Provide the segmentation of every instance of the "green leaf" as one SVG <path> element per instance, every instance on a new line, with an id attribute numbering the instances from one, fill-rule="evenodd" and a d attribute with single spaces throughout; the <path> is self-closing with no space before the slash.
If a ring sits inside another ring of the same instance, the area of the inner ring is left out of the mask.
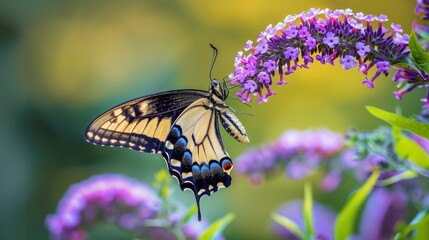
<path id="1" fill-rule="evenodd" d="M 429 33 L 425 31 L 420 30 L 416 30 L 415 32 L 417 36 L 418 35 L 425 41 L 429 41 Z"/>
<path id="2" fill-rule="evenodd" d="M 310 183 L 307 182 L 304 187 L 304 192 L 303 213 L 305 226 L 305 230 L 304 235 L 305 235 L 304 239 L 309 240 L 313 239 L 314 234 L 313 217 L 312 209 L 313 205 L 312 200 L 312 192 Z"/>
<path id="3" fill-rule="evenodd" d="M 414 32 L 410 33 L 409 46 L 411 53 L 411 55 L 415 62 L 418 68 L 427 73 L 429 73 L 429 56 L 419 42 Z"/>
<path id="4" fill-rule="evenodd" d="M 395 64 L 395 67 L 403 68 L 411 70 L 416 70 L 411 64 L 406 62 L 407 61 L 402 61 L 400 62 Z"/>
<path id="5" fill-rule="evenodd" d="M 282 226 L 289 230 L 294 234 L 300 238 L 300 239 L 304 239 L 304 234 L 300 229 L 296 223 L 292 220 L 277 213 L 273 213 L 271 216 L 271 217 L 274 221 L 278 223 Z"/>
<path id="6" fill-rule="evenodd" d="M 425 138 L 429 139 L 429 124 L 422 123 L 402 116 L 389 112 L 383 110 L 375 107 L 367 106 L 367 110 L 373 115 L 378 118 L 385 121 L 391 125 L 411 132 L 421 136 Z"/>
<path id="7" fill-rule="evenodd" d="M 410 239 L 409 236 L 410 235 L 412 231 L 416 231 L 416 236 L 415 234 L 414 240 L 421 240 L 428 239 L 429 237 L 429 232 L 427 227 L 429 223 L 429 208 L 426 209 L 421 211 L 414 217 L 414 218 L 407 226 L 403 228 L 395 235 L 394 240 L 401 240 Z"/>
<path id="8" fill-rule="evenodd" d="M 395 183 L 403 180 L 415 178 L 417 175 L 417 173 L 411 170 L 409 170 L 404 172 L 393 176 L 380 181 L 379 182 L 377 185 L 379 186 L 383 186 L 383 187 L 391 185 Z"/>
<path id="9" fill-rule="evenodd" d="M 396 154 L 402 159 L 406 159 L 411 162 L 415 163 L 418 166 L 424 169 L 429 170 L 429 157 L 426 152 L 419 144 L 412 140 L 408 137 L 402 134 L 401 128 L 393 127 L 392 130 L 392 134 L 395 142 L 394 147 Z"/>
<path id="10" fill-rule="evenodd" d="M 335 225 L 335 239 L 340 240 L 344 240 L 353 234 L 353 228 L 354 228 L 358 213 L 361 207 L 372 190 L 378 178 L 380 173 L 379 169 L 375 169 L 372 174 L 362 186 L 355 192 L 353 194 L 345 205 L 340 212 L 337 217 Z"/>
<path id="11" fill-rule="evenodd" d="M 414 240 L 425 240 L 429 239 L 429 228 L 426 226 L 429 226 L 429 216 L 426 211 L 426 215 L 420 220 L 415 229 L 416 233 Z"/>
<path id="12" fill-rule="evenodd" d="M 198 208 L 196 204 L 194 204 L 188 211 L 184 217 L 182 221 L 182 224 L 186 224 L 197 212 Z"/>
<path id="13" fill-rule="evenodd" d="M 226 227 L 227 225 L 231 223 L 234 218 L 235 217 L 233 213 L 230 213 L 228 214 L 222 218 L 217 220 L 213 223 L 200 235 L 199 240 L 209 240 L 214 239 L 220 235 Z"/>
<path id="14" fill-rule="evenodd" d="M 394 64 L 395 67 L 404 68 L 414 71 L 420 71 L 419 66 L 418 68 L 415 59 L 410 56 L 411 57 L 407 57 L 400 60 L 399 62 L 395 63 Z"/>

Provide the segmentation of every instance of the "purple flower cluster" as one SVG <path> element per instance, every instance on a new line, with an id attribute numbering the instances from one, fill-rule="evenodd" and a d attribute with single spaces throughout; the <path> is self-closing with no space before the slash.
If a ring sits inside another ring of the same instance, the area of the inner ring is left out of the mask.
<path id="1" fill-rule="evenodd" d="M 272 77 L 278 72 L 279 78 L 277 85 L 287 84 L 283 76 L 294 72 L 299 68 L 309 68 L 309 64 L 316 60 L 323 64 L 328 63 L 332 65 L 337 58 L 345 70 L 357 67 L 366 76 L 375 65 L 376 71 L 372 77 L 363 79 L 363 83 L 373 89 L 375 79 L 382 74 L 387 75 L 391 66 L 399 62 L 409 55 L 408 46 L 408 35 L 402 33 L 401 25 L 391 24 L 391 31 L 383 27 L 382 23 L 388 20 L 384 15 L 377 16 L 354 13 L 350 10 L 310 9 L 309 11 L 287 16 L 283 21 L 274 26 L 270 25 L 260 34 L 256 42 L 248 41 L 243 52 L 238 53 L 234 63 L 235 71 L 229 75 L 230 84 L 242 88 L 237 94 L 244 102 L 251 102 L 250 95 L 259 95 L 257 103 L 266 102 L 274 92 L 271 88 L 273 81 Z"/>
<path id="2" fill-rule="evenodd" d="M 144 221 L 155 218 L 161 209 L 161 201 L 150 187 L 133 179 L 128 178 L 121 175 L 111 174 L 102 174 L 73 185 L 69 188 L 65 195 L 58 205 L 56 213 L 47 217 L 46 224 L 52 239 L 86 239 L 85 227 L 100 219 L 105 219 L 111 222 L 118 224 L 121 228 L 132 231 L 143 228 Z"/>
<path id="3" fill-rule="evenodd" d="M 424 14 L 423 18 L 421 19 L 428 20 L 429 20 L 429 1 L 427 0 L 417 0 L 417 5 L 415 9 L 415 12 L 417 15 Z"/>
<path id="4" fill-rule="evenodd" d="M 321 182 L 322 189 L 329 191 L 335 190 L 341 182 L 343 176 L 350 170 L 358 182 L 364 182 L 376 167 L 381 169 L 380 181 L 402 173 L 408 169 L 405 159 L 400 159 L 395 153 L 393 140 L 390 128 L 381 127 L 371 131 L 359 131 L 351 129 L 345 136 L 334 133 L 327 130 L 308 130 L 304 131 L 292 130 L 287 131 L 275 142 L 251 149 L 245 152 L 237 158 L 235 167 L 238 173 L 248 175 L 252 183 L 257 184 L 261 183 L 264 178 L 271 176 L 280 169 L 284 169 L 287 176 L 293 179 L 301 179 L 318 170 L 325 173 Z M 429 140 L 413 135 L 409 135 L 413 140 L 429 152 Z"/>
<path id="5" fill-rule="evenodd" d="M 395 96 L 398 100 L 402 100 L 403 95 L 406 94 L 419 87 L 424 87 L 428 85 L 429 83 L 429 76 L 425 73 L 426 72 L 413 70 L 406 68 L 395 67 L 396 71 L 395 75 L 393 77 L 393 81 L 398 83 L 398 88 L 400 88 L 400 90 L 394 92 Z M 429 91 L 426 99 L 422 99 L 422 101 L 426 103 L 426 106 L 429 106 Z"/>
<path id="6" fill-rule="evenodd" d="M 136 180 L 129 178 L 119 174 L 102 174 L 73 185 L 69 188 L 65 195 L 58 205 L 56 213 L 48 216 L 46 220 L 46 225 L 51 235 L 51 239 L 83 240 L 87 238 L 87 234 L 86 229 L 98 221 L 103 220 L 114 224 L 136 236 L 143 237 L 146 239 L 182 239 L 197 240 L 202 233 L 207 229 L 208 225 L 207 221 L 198 221 L 195 216 L 186 222 L 184 222 L 185 213 L 180 205 L 169 203 L 168 210 L 162 208 L 162 201 L 155 192 L 153 188 Z M 224 239 L 220 235 L 217 239 Z M 164 216 L 167 211 L 168 215 Z"/>
<path id="7" fill-rule="evenodd" d="M 258 183 L 263 179 L 264 175 L 269 175 L 268 173 L 276 171 L 280 167 L 286 166 L 285 170 L 288 176 L 295 179 L 299 179 L 305 177 L 320 166 L 329 163 L 328 159 L 341 157 L 345 139 L 341 135 L 325 130 L 303 131 L 291 130 L 286 132 L 275 142 L 247 151 L 237 158 L 235 165 L 238 173 L 249 175 L 253 183 Z M 332 182 L 338 178 L 334 170 L 323 183 L 328 189 L 332 188 Z"/>
<path id="8" fill-rule="evenodd" d="M 427 87 L 429 86 L 429 75 L 423 71 L 404 67 L 395 67 L 396 73 L 393 78 L 393 81 L 397 82 L 400 90 L 394 92 L 395 96 L 398 100 L 402 99 L 403 95 L 410 92 L 416 88 Z M 429 26 L 414 22 L 412 26 L 414 33 L 415 31 L 416 36 L 423 48 L 427 51 L 429 50 L 429 43 L 427 40 L 427 33 L 429 33 Z M 424 20 L 429 20 L 429 1 L 425 0 L 417 0 L 417 6 L 414 12 L 418 15 L 424 13 Z M 429 90 L 426 97 L 426 98 L 421 100 L 426 103 L 425 106 L 429 108 Z"/>

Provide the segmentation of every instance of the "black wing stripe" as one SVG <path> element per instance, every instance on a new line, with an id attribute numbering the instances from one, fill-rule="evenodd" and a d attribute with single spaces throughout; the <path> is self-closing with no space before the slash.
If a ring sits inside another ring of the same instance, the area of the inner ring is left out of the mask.
<path id="1" fill-rule="evenodd" d="M 120 138 L 123 140 L 121 141 L 126 141 L 126 139 L 121 137 L 125 134 L 123 134 L 123 131 L 117 131 L 117 130 L 124 122 L 128 122 L 129 125 L 129 123 L 127 119 L 131 113 L 131 112 L 126 111 L 131 108 L 130 107 L 129 105 L 124 111 L 117 116 L 116 115 L 116 120 L 120 115 L 124 116 L 124 118 L 120 123 L 119 122 L 115 128 L 115 131 L 112 132 L 119 132 L 120 134 Z M 111 135 L 110 133 L 109 138 L 112 138 L 112 134 Z M 122 129 L 126 129 L 126 125 L 125 127 Z M 110 123 L 109 127 L 111 125 Z"/>
<path id="2" fill-rule="evenodd" d="M 94 143 L 99 144 L 100 144 L 103 138 L 112 139 L 114 139 L 112 136 L 113 132 L 118 132 L 116 131 L 108 131 L 108 130 L 114 122 L 115 124 L 116 122 L 117 126 L 115 129 L 116 130 L 121 123 L 126 120 L 126 115 L 123 114 L 126 111 L 122 110 L 122 112 L 116 116 L 113 117 L 104 122 L 104 123 L 100 125 L 96 132 L 96 134 L 100 136 L 100 139 Z M 117 120 L 119 116 L 123 116 L 122 115 L 125 117 L 120 123 L 117 123 Z M 101 128 L 106 122 L 110 122 L 110 123 L 107 128 Z M 107 135 L 106 136 L 106 132 L 111 133 Z M 121 139 L 121 141 L 124 141 L 124 139 Z M 112 113 L 109 114 L 113 114 L 113 111 Z M 117 140 L 119 141 L 119 139 L 116 139 Z"/>

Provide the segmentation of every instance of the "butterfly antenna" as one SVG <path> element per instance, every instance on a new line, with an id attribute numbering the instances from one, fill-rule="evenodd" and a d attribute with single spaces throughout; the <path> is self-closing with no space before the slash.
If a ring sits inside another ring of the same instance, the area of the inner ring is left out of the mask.
<path id="1" fill-rule="evenodd" d="M 212 75 L 212 71 L 218 54 L 218 49 L 212 44 L 210 44 L 210 46 L 213 50 L 212 60 L 209 71 L 209 76 L 210 80 L 213 80 Z"/>
<path id="2" fill-rule="evenodd" d="M 227 107 L 233 112 L 237 114 L 241 114 L 251 116 L 255 116 L 253 114 L 244 112 L 239 112 L 236 110 L 229 106 Z"/>
<path id="3" fill-rule="evenodd" d="M 234 96 L 229 97 L 231 98 L 244 104 L 249 107 L 252 107 L 249 103 L 245 102 L 243 103 L 242 100 Z"/>
<path id="4" fill-rule="evenodd" d="M 227 80 L 225 80 L 229 78 L 229 76 L 225 76 L 223 79 L 223 82 L 225 82 L 229 83 L 231 80 L 232 79 Z M 231 86 L 234 87 L 236 86 Z"/>

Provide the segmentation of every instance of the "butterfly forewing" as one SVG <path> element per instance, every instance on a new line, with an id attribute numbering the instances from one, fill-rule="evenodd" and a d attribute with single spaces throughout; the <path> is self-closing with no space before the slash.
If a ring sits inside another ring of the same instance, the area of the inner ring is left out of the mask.
<path id="1" fill-rule="evenodd" d="M 194 90 L 174 90 L 176 91 L 165 92 L 135 99 L 119 105 L 109 110 L 101 115 L 92 122 L 87 129 L 85 135 L 86 140 L 97 145 L 125 147 L 140 151 L 149 152 L 154 153 L 163 150 L 166 138 L 174 121 L 187 106 L 198 99 L 207 97 L 208 93 L 204 91 Z"/>

